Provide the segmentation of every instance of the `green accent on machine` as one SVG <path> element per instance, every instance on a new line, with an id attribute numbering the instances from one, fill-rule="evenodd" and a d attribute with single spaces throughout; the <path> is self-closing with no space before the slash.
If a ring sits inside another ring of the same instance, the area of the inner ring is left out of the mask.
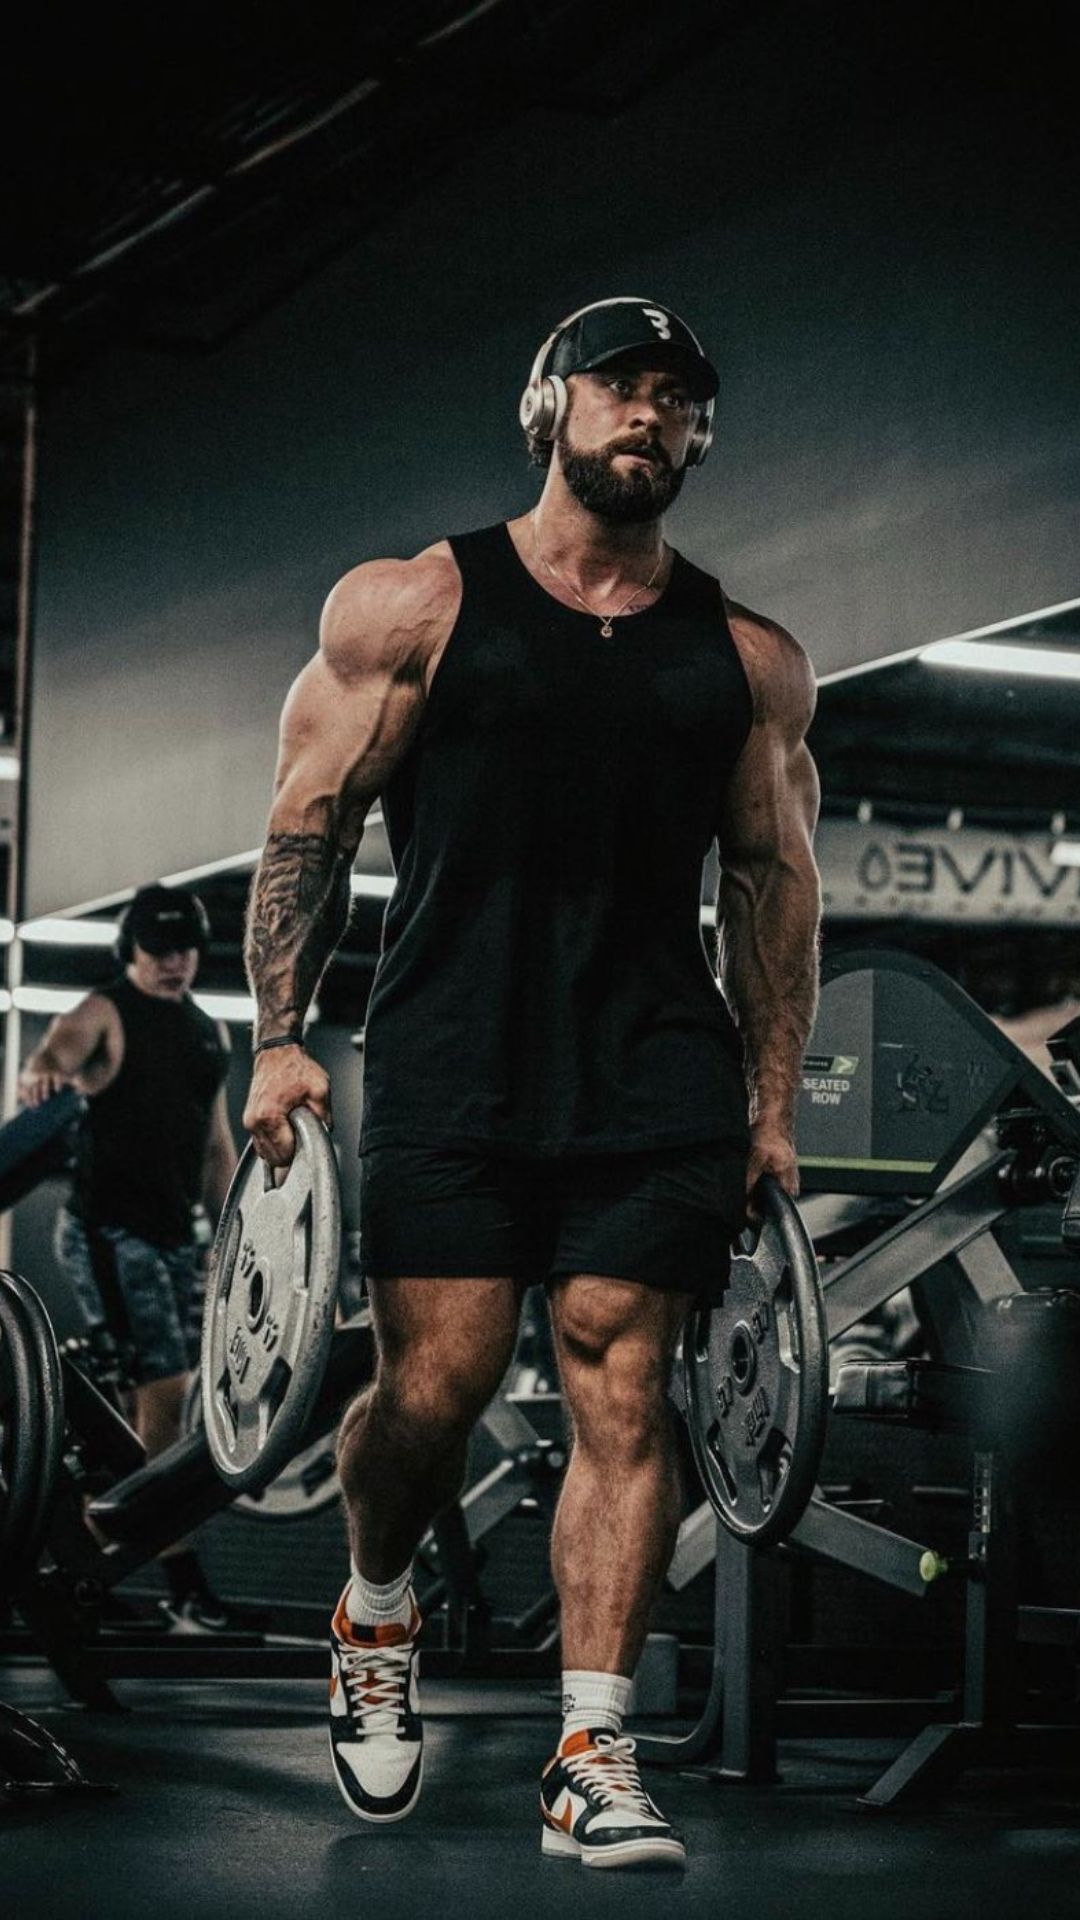
<path id="1" fill-rule="evenodd" d="M 839 1157 L 805 1155 L 800 1157 L 800 1167 L 829 1168 L 843 1170 L 924 1174 L 933 1172 L 936 1162 L 905 1160 L 858 1159 Z"/>

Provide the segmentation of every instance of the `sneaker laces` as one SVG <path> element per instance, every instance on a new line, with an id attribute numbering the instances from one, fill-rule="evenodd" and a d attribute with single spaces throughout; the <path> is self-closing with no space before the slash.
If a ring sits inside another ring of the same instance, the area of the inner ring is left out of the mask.
<path id="1" fill-rule="evenodd" d="M 655 1811 L 641 1783 L 636 1756 L 636 1743 L 634 1738 L 600 1734 L 592 1747 L 563 1759 L 563 1766 L 572 1779 L 597 1796 L 604 1806 L 613 1806 L 617 1801 L 628 1802 L 634 1810 L 655 1818 Z"/>
<path id="2" fill-rule="evenodd" d="M 404 1699 L 414 1647 L 410 1641 L 391 1647 L 361 1647 L 340 1650 L 339 1661 L 346 1698 L 352 1712 L 362 1722 L 366 1733 L 394 1733 L 404 1711 Z"/>

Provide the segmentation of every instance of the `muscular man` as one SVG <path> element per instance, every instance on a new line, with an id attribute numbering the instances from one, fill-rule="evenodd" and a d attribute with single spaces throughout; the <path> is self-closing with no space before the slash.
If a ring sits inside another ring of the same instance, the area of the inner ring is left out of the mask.
<path id="1" fill-rule="evenodd" d="M 804 738 L 815 698 L 806 657 L 781 627 L 726 600 L 718 583 L 666 544 L 661 517 L 707 449 L 716 374 L 690 330 L 665 307 L 619 298 L 571 315 L 541 349 L 522 403 L 522 424 L 547 481 L 535 510 L 506 524 L 437 543 L 410 561 L 370 561 L 347 575 L 328 597 L 318 654 L 297 679 L 285 706 L 275 798 L 250 908 L 247 966 L 258 1001 L 259 1048 L 246 1120 L 266 1161 L 285 1165 L 294 1147 L 286 1115 L 299 1102 L 329 1117 L 328 1081 L 300 1044 L 302 1014 L 347 919 L 350 869 L 370 802 L 380 794 L 398 875 L 368 1014 L 362 1142 L 362 1249 L 380 1349 L 376 1380 L 346 1414 L 339 1446 L 354 1565 L 333 1622 L 331 1746 L 341 1794 L 362 1819 L 393 1820 L 410 1811 L 421 1785 L 421 1730 L 413 1672 L 418 1617 L 409 1586 L 412 1552 L 434 1513 L 460 1490 L 468 1433 L 512 1359 L 522 1287 L 546 1281 L 573 1441 L 552 1543 L 565 1668 L 563 1734 L 542 1783 L 543 1850 L 599 1865 L 685 1859 L 682 1843 L 642 1787 L 621 1716 L 680 1518 L 680 1487 L 665 1394 L 677 1334 L 691 1303 L 720 1293 L 747 1192 L 767 1169 L 794 1193 L 793 1105 L 815 1002 L 818 887 L 811 846 L 818 787 Z M 722 990 L 699 928 L 702 863 L 719 838 Z"/>
<path id="2" fill-rule="evenodd" d="M 89 1095 L 70 1201 L 58 1217 L 57 1252 L 92 1329 L 105 1327 L 127 1345 L 133 1379 L 131 1420 L 150 1457 L 176 1441 L 189 1371 L 198 1361 L 202 1299 L 201 1257 L 193 1239 L 192 1209 L 201 1198 L 216 1223 L 236 1161 L 224 1093 L 229 1048 L 227 1033 L 196 1006 L 190 993 L 209 934 L 208 919 L 199 897 L 183 889 L 151 886 L 138 890 L 121 923 L 118 948 L 124 971 L 115 983 L 91 994 L 53 1023 L 22 1069 L 19 1084 L 22 1101 L 35 1105 L 67 1085 Z M 188 1543 L 163 1556 L 175 1624 L 196 1629 L 227 1624 Z"/>

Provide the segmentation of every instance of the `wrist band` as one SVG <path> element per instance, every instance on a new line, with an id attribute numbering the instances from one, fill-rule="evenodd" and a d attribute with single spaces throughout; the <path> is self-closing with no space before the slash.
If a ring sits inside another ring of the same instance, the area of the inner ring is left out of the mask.
<path id="1" fill-rule="evenodd" d="M 252 1049 L 252 1058 L 264 1051 L 285 1046 L 303 1046 L 302 1034 L 294 1032 L 288 1034 L 272 1037 L 261 1041 Z"/>

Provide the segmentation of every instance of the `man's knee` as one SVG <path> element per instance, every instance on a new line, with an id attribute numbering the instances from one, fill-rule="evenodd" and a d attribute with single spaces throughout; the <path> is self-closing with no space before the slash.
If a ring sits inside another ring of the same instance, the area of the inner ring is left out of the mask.
<path id="1" fill-rule="evenodd" d="M 564 1388 L 578 1439 L 587 1445 L 595 1441 L 607 1450 L 632 1455 L 650 1451 L 666 1441 L 668 1426 L 666 1399 L 673 1349 L 680 1317 L 676 1304 L 661 1301 L 624 1282 L 582 1279 L 567 1284 L 555 1301 L 555 1318 Z"/>
<path id="2" fill-rule="evenodd" d="M 421 1345 L 380 1360 L 369 1398 L 377 1428 L 383 1434 L 391 1434 L 400 1447 L 426 1454 L 451 1452 L 464 1443 L 500 1383 L 505 1367 L 483 1355 L 467 1363 Z"/>

